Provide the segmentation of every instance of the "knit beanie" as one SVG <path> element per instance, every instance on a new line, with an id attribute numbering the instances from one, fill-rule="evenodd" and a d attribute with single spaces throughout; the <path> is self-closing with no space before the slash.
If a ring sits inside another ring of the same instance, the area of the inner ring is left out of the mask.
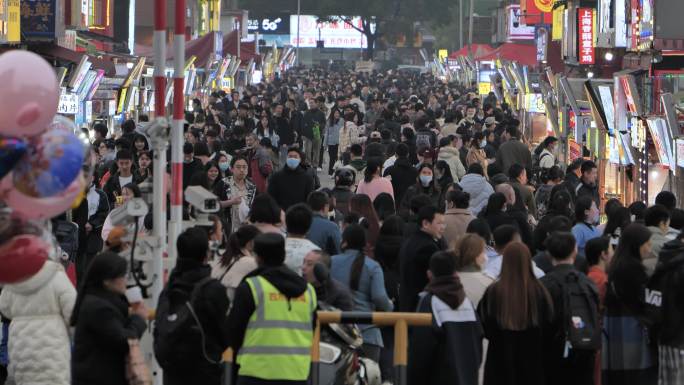
<path id="1" fill-rule="evenodd" d="M 38 237 L 31 235 L 21 235 L 13 238 L 0 247 L 0 283 L 11 284 L 24 281 L 36 274 L 42 268 L 48 257 L 47 245 Z"/>

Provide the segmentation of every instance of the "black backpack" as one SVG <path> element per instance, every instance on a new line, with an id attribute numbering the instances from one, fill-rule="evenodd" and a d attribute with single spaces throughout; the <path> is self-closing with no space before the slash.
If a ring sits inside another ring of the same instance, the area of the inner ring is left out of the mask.
<path id="1" fill-rule="evenodd" d="M 661 262 L 657 265 L 654 273 L 649 279 L 645 288 L 644 296 L 645 308 L 645 316 L 641 319 L 649 328 L 651 334 L 655 339 L 659 335 L 663 320 L 663 294 L 664 290 L 668 285 L 668 281 L 676 278 L 678 271 L 684 270 L 684 254 L 680 254 L 675 257 L 670 259 L 665 262 Z"/>
<path id="2" fill-rule="evenodd" d="M 206 352 L 206 336 L 193 306 L 201 292 L 203 286 L 212 281 L 212 277 L 206 277 L 196 283 L 190 293 L 178 289 L 170 290 L 166 289 L 161 293 L 155 318 L 154 341 L 154 350 L 155 356 L 162 369 L 168 370 L 172 368 L 177 370 L 188 365 L 188 357 L 202 356 L 210 363 L 218 366 L 219 362 L 212 360 Z M 172 300 L 178 298 L 188 298 L 184 301 Z M 193 343 L 198 340 L 202 343 Z"/>
<path id="3" fill-rule="evenodd" d="M 552 273 L 547 276 L 560 285 L 563 293 L 563 304 L 553 304 L 559 306 L 562 310 L 563 333 L 566 341 L 576 350 L 598 350 L 601 346 L 601 327 L 599 318 L 598 303 L 598 296 L 593 286 L 581 282 L 580 272 L 573 271 L 569 273 L 563 278 L 556 276 Z"/>
<path id="4" fill-rule="evenodd" d="M 530 179 L 532 183 L 536 186 L 543 183 L 542 180 L 548 172 L 548 169 L 540 167 L 540 161 L 546 156 L 552 156 L 547 153 L 543 153 L 540 155 L 536 153 L 533 153 L 533 159 L 532 176 Z"/>

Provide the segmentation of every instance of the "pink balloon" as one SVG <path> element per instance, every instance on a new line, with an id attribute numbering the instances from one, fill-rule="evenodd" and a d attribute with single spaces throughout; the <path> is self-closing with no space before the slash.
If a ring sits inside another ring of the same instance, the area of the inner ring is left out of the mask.
<path id="1" fill-rule="evenodd" d="M 0 196 L 13 211 L 13 213 L 27 220 L 38 219 L 48 219 L 56 216 L 68 210 L 85 187 L 85 181 L 81 172 L 75 181 L 64 191 L 55 196 L 46 198 L 35 198 L 25 195 L 14 188 L 12 182 L 12 176 L 10 172 L 0 183 Z"/>
<path id="2" fill-rule="evenodd" d="M 23 50 L 12 50 L 0 56 L 0 102 L 0 134 L 15 137 L 24 137 L 33 136 L 44 132 L 55 115 L 58 107 L 60 90 L 54 70 L 46 61 L 39 56 L 31 52 Z"/>

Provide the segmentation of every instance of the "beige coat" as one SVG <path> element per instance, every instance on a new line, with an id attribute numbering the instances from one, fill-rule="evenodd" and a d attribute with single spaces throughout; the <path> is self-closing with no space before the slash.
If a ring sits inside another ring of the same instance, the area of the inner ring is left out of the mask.
<path id="1" fill-rule="evenodd" d="M 465 167 L 470 167 L 471 164 L 478 163 L 482 166 L 484 171 L 485 177 L 488 177 L 487 172 L 488 160 L 486 159 L 486 155 L 483 149 L 479 149 L 470 147 L 466 159 L 467 166 Z"/>
<path id="2" fill-rule="evenodd" d="M 446 226 L 444 234 L 444 238 L 449 248 L 452 249 L 456 240 L 460 237 L 465 234 L 468 224 L 475 218 L 469 209 L 462 209 L 455 208 L 451 209 L 448 209 L 445 214 L 445 222 Z"/>

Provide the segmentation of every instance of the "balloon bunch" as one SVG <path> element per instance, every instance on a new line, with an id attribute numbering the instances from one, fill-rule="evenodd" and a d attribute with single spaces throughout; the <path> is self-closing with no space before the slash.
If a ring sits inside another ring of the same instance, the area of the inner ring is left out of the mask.
<path id="1" fill-rule="evenodd" d="M 18 217 L 28 220 L 52 218 L 79 203 L 82 198 L 88 176 L 84 174 L 84 161 L 90 159 L 90 145 L 87 137 L 68 118 L 56 116 L 60 93 L 60 88 L 53 68 L 37 54 L 21 50 L 12 50 L 0 56 L 0 201 L 4 201 Z"/>

